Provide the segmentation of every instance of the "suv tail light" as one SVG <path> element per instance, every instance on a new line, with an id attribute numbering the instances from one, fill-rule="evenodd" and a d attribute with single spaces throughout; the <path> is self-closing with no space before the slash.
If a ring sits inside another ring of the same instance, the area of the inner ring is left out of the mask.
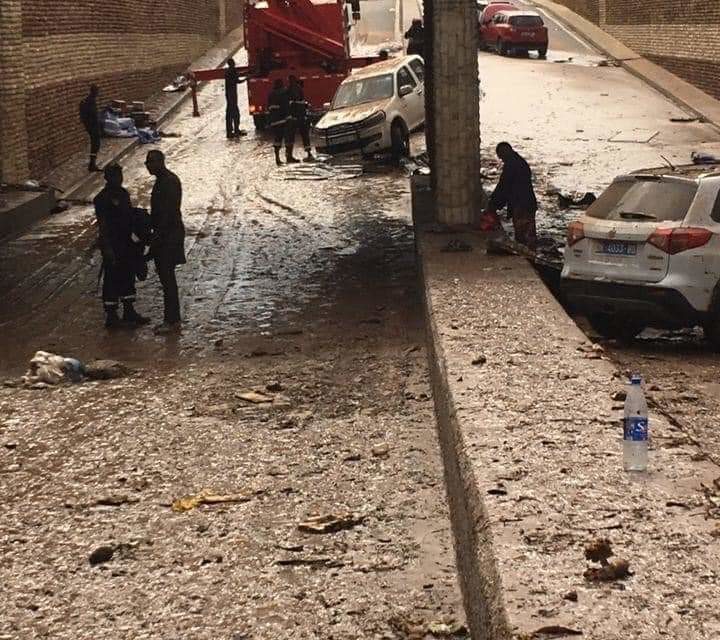
<path id="1" fill-rule="evenodd" d="M 567 231 L 567 246 L 570 247 L 585 238 L 584 229 L 584 224 L 578 221 L 574 221 L 569 224 Z"/>
<path id="2" fill-rule="evenodd" d="M 668 254 L 673 255 L 684 251 L 703 246 L 708 243 L 712 236 L 712 232 L 703 228 L 689 228 L 681 228 L 667 229 L 659 228 L 648 238 L 647 242 Z"/>

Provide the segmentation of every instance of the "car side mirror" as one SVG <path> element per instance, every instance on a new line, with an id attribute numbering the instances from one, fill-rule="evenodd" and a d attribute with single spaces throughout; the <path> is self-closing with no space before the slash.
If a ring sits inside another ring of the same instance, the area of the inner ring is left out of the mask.
<path id="1" fill-rule="evenodd" d="M 413 91 L 413 87 L 409 85 L 404 85 L 400 87 L 399 92 L 400 97 L 404 97 L 412 93 Z"/>

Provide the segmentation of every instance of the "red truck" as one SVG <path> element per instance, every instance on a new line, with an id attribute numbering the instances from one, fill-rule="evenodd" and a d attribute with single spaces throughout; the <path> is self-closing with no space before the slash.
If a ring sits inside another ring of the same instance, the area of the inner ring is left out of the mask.
<path id="1" fill-rule="evenodd" d="M 348 34 L 351 23 L 345 0 L 271 0 L 255 1 L 249 0 L 245 8 L 245 44 L 248 54 L 248 67 L 237 67 L 240 74 L 249 74 L 248 87 L 249 110 L 257 129 L 265 128 L 267 113 L 267 100 L 275 80 L 280 78 L 287 84 L 288 76 L 293 75 L 302 80 L 311 117 L 320 117 L 333 97 L 337 88 L 353 68 L 362 67 L 378 60 L 374 57 L 351 58 Z M 200 81 L 224 78 L 224 69 L 195 71 L 195 78 Z M 354 0 L 352 7 L 353 17 L 357 19 L 359 3 Z"/>

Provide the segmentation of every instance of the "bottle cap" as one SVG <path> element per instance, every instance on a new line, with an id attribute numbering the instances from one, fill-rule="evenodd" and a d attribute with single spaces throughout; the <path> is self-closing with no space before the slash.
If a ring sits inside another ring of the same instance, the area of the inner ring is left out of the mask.
<path id="1" fill-rule="evenodd" d="M 641 385 L 642 381 L 642 377 L 638 374 L 633 374 L 631 377 L 631 384 L 634 385 Z"/>

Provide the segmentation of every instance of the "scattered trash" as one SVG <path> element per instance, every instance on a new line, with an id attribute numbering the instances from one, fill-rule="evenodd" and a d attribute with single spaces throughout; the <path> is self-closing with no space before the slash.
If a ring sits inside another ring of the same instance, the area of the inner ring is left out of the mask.
<path id="1" fill-rule="evenodd" d="M 388 443 L 380 443 L 373 446 L 372 449 L 372 455 L 375 457 L 388 457 L 390 449 Z"/>
<path id="2" fill-rule="evenodd" d="M 471 364 L 475 366 L 480 366 L 486 364 L 487 360 L 486 356 L 481 354 L 472 360 Z"/>
<path id="3" fill-rule="evenodd" d="M 112 559 L 115 551 L 114 547 L 108 545 L 104 545 L 95 549 L 90 555 L 88 559 L 90 565 L 95 566 L 107 562 Z"/>
<path id="4" fill-rule="evenodd" d="M 614 60 L 602 60 L 597 63 L 596 67 L 620 67 L 621 65 L 620 61 Z"/>
<path id="5" fill-rule="evenodd" d="M 184 497 L 176 500 L 172 503 L 171 507 L 174 512 L 180 513 L 192 510 L 201 505 L 205 504 L 240 503 L 249 502 L 251 499 L 251 495 L 245 494 L 237 494 L 221 495 L 213 493 L 210 491 L 204 491 L 196 495 Z"/>
<path id="6" fill-rule="evenodd" d="M 620 131 L 607 140 L 610 142 L 627 143 L 648 143 L 659 134 L 659 131 L 646 129 L 635 129 L 631 131 Z"/>
<path id="7" fill-rule="evenodd" d="M 571 591 L 566 593 L 563 597 L 563 599 L 573 602 L 577 602 L 578 600 L 578 595 L 577 591 Z"/>
<path id="8" fill-rule="evenodd" d="M 693 164 L 697 165 L 712 164 L 720 164 L 720 157 L 708 153 L 692 151 L 691 157 Z"/>
<path id="9" fill-rule="evenodd" d="M 584 576 L 587 580 L 595 582 L 604 582 L 621 580 L 632 575 L 629 570 L 629 561 L 622 559 L 618 559 L 611 562 L 608 560 L 613 554 L 610 541 L 605 538 L 594 541 L 585 548 L 585 556 L 587 560 L 598 563 L 602 566 L 598 567 L 588 567 L 584 573 Z"/>
<path id="10" fill-rule="evenodd" d="M 472 246 L 464 241 L 459 239 L 453 239 L 448 242 L 446 246 L 441 249 L 441 251 L 446 252 L 469 252 L 473 250 Z"/>
<path id="11" fill-rule="evenodd" d="M 363 522 L 365 517 L 352 513 L 347 513 L 343 514 L 332 514 L 317 516 L 311 516 L 297 526 L 300 532 L 317 534 L 334 533 L 343 530 L 350 529 Z"/>
<path id="12" fill-rule="evenodd" d="M 73 383 L 80 382 L 85 375 L 85 367 L 79 360 L 65 357 L 39 350 L 30 361 L 30 367 L 27 372 L 22 378 L 22 382 L 25 386 L 33 388 L 43 388 L 64 383 Z"/>
<path id="13" fill-rule="evenodd" d="M 427 622 L 421 618 L 407 619 L 403 619 L 398 616 L 390 619 L 388 622 L 392 629 L 403 638 L 410 640 L 425 640 L 429 637 L 438 638 L 447 638 L 466 639 L 470 638 L 469 632 L 465 624 L 455 621 L 433 621 Z"/>
<path id="14" fill-rule="evenodd" d="M 270 395 L 265 394 L 261 392 L 253 391 L 247 391 L 236 395 L 238 398 L 247 402 L 255 404 L 260 404 L 271 403 L 274 401 L 274 397 Z"/>
<path id="15" fill-rule="evenodd" d="M 539 628 L 531 634 L 530 638 L 559 638 L 569 636 L 579 636 L 584 635 L 582 631 L 559 625 L 550 625 Z"/>
<path id="16" fill-rule="evenodd" d="M 314 557 L 304 558 L 291 557 L 279 559 L 274 563 L 279 566 L 303 566 L 318 567 L 337 568 L 345 566 L 342 561 L 328 557 Z"/>
<path id="17" fill-rule="evenodd" d="M 184 75 L 178 75 L 169 85 L 165 86 L 162 90 L 164 92 L 179 92 L 184 91 L 188 88 L 190 84 L 190 80 Z"/>
<path id="18" fill-rule="evenodd" d="M 283 391 L 283 386 L 280 382 L 276 381 L 272 381 L 274 382 L 271 382 L 266 385 L 266 389 L 268 392 L 275 393 Z"/>
<path id="19" fill-rule="evenodd" d="M 579 198 L 579 194 L 557 193 L 558 206 L 563 209 L 576 208 L 584 209 L 593 204 L 598 198 L 591 192 L 587 192 Z"/>
<path id="20" fill-rule="evenodd" d="M 50 213 L 55 215 L 63 212 L 69 209 L 71 205 L 67 200 L 58 200 L 55 204 L 55 206 L 51 209 Z"/>
<path id="21" fill-rule="evenodd" d="M 698 122 L 700 118 L 696 117 L 671 117 L 669 120 L 674 123 L 689 123 Z"/>
<path id="22" fill-rule="evenodd" d="M 338 180 L 350 179 L 360 177 L 363 173 L 363 166 L 359 164 L 344 164 L 332 165 L 321 161 L 316 162 L 296 164 L 286 166 L 281 173 L 284 180 L 327 180 L 329 179 Z"/>
<path id="23" fill-rule="evenodd" d="M 133 370 L 118 361 L 102 359 L 103 360 L 95 360 L 85 365 L 85 375 L 89 378 L 95 380 L 109 380 L 124 377 L 133 373 Z"/>

